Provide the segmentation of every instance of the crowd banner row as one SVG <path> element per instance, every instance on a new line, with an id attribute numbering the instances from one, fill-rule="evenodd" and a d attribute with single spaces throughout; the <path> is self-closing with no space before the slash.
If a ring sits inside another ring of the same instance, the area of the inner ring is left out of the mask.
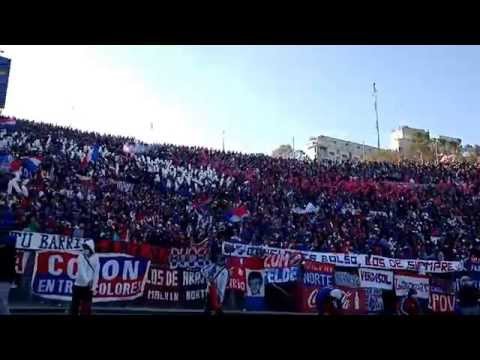
<path id="1" fill-rule="evenodd" d="M 274 255 L 296 259 L 300 258 L 306 260 L 322 263 L 332 264 L 344 267 L 362 267 L 389 270 L 403 270 L 430 273 L 451 273 L 463 270 L 463 264 L 459 261 L 444 261 L 409 259 L 398 259 L 372 255 L 359 254 L 327 253 L 278 248 L 266 246 L 249 245 L 237 243 L 224 242 L 222 246 L 222 251 L 225 256 L 248 257 L 256 257 L 265 258 Z"/>
<path id="2" fill-rule="evenodd" d="M 458 261 L 447 261 L 400 259 L 389 258 L 380 256 L 359 254 L 327 253 L 286 249 L 264 246 L 259 246 L 225 242 L 222 246 L 223 254 L 227 256 L 248 257 L 258 257 L 280 261 L 273 256 L 282 257 L 294 265 L 300 260 L 307 260 L 347 267 L 364 267 L 389 270 L 404 270 L 431 273 L 449 273 L 463 270 L 463 264 Z M 80 250 L 82 245 L 87 239 L 59 235 L 20 231 L 15 231 L 10 233 L 16 237 L 16 249 L 31 250 Z M 170 260 L 172 267 L 188 268 L 201 267 L 207 265 L 208 251 L 207 241 L 189 248 L 173 248 L 170 252 Z"/>
<path id="3" fill-rule="evenodd" d="M 256 246 L 225 242 L 222 249 L 230 276 L 227 288 L 230 294 L 241 294 L 240 307 L 249 310 L 259 310 L 270 309 L 273 298 L 283 292 L 284 300 L 295 302 L 295 311 L 306 312 L 316 312 L 315 297 L 321 287 L 338 287 L 345 292 L 343 307 L 346 314 L 379 313 L 383 308 L 383 294 L 387 291 L 399 298 L 407 295 L 410 289 L 416 289 L 419 300 L 424 302 L 426 308 L 435 313 L 452 313 L 455 308 L 458 280 L 467 268 L 478 287 L 480 283 L 479 259 L 471 256 L 466 262 L 407 260 L 357 254 L 334 254 Z M 207 284 L 202 272 L 203 267 L 210 265 L 208 242 L 204 242 L 184 247 L 164 247 L 106 240 L 99 240 L 96 244 L 100 265 L 94 284 L 94 303 L 122 301 L 141 306 L 187 308 L 201 308 L 205 301 Z M 11 232 L 16 238 L 17 252 L 16 272 L 21 275 L 32 276 L 29 286 L 32 294 L 51 300 L 70 301 L 77 268 L 77 256 L 85 239 L 65 236 L 24 231 Z"/>

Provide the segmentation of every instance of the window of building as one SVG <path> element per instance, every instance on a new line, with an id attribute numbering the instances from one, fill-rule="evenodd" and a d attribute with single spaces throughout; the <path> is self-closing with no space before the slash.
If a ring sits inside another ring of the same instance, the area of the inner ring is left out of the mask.
<path id="1" fill-rule="evenodd" d="M 337 154 L 340 154 L 340 150 L 338 148 L 336 151 Z"/>
<path id="2" fill-rule="evenodd" d="M 329 152 L 329 155 L 333 156 L 336 154 L 333 152 Z"/>

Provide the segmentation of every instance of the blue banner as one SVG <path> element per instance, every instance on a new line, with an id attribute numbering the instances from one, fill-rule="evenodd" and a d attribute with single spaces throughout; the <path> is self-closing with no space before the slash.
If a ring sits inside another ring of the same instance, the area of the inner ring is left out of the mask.
<path id="1" fill-rule="evenodd" d="M 9 76 L 10 68 L 10 59 L 3 57 L 0 56 L 0 108 L 4 108 L 5 107 L 6 97 L 8 85 Z"/>
<path id="2" fill-rule="evenodd" d="M 93 292 L 93 302 L 100 302 L 132 300 L 143 296 L 144 289 L 150 262 L 146 259 L 123 254 L 104 253 L 96 255 L 99 260 L 99 268 L 95 278 Z M 73 287 L 78 269 L 77 259 L 78 253 L 66 251 L 41 251 L 36 254 L 35 267 L 32 282 L 33 293 L 42 297 L 55 300 L 70 300 L 73 292 Z"/>
<path id="3" fill-rule="evenodd" d="M 294 282 L 298 280 L 299 276 L 299 271 L 298 267 L 287 267 L 285 268 L 273 268 L 265 269 L 266 279 L 266 283 L 281 283 Z"/>

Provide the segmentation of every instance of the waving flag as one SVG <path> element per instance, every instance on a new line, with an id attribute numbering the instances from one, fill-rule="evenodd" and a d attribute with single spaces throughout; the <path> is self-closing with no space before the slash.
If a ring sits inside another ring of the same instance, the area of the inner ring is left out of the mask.
<path id="1" fill-rule="evenodd" d="M 34 173 L 39 169 L 41 162 L 41 160 L 37 157 L 28 157 L 23 159 L 23 164 L 24 168 L 28 170 L 29 172 L 33 174 Z"/>
<path id="2" fill-rule="evenodd" d="M 3 154 L 5 155 L 0 155 L 0 170 L 7 171 L 11 170 L 10 169 L 10 166 L 13 161 L 13 157 L 9 154 Z"/>
<path id="3" fill-rule="evenodd" d="M 84 168 L 91 162 L 95 163 L 98 159 L 100 155 L 99 148 L 100 148 L 98 144 L 97 144 L 90 148 L 87 154 L 82 157 L 80 161 L 81 167 L 82 168 Z"/>
<path id="4" fill-rule="evenodd" d="M 228 221 L 233 222 L 238 222 L 242 221 L 245 217 L 249 216 L 250 214 L 247 208 L 243 205 L 242 205 L 227 212 L 226 217 Z"/>
<path id="5" fill-rule="evenodd" d="M 98 159 L 100 155 L 99 150 L 99 145 L 97 144 L 91 149 L 90 149 L 89 153 L 87 156 L 87 161 L 95 163 Z"/>

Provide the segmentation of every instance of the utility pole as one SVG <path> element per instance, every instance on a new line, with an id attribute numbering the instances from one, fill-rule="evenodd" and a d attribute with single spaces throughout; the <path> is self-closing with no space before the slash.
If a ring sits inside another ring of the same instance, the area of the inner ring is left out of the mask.
<path id="1" fill-rule="evenodd" d="M 373 86 L 374 105 L 376 117 L 376 121 L 377 139 L 377 146 L 380 151 L 380 143 L 379 124 L 378 112 L 377 103 L 377 93 L 376 84 L 374 81 Z"/>

